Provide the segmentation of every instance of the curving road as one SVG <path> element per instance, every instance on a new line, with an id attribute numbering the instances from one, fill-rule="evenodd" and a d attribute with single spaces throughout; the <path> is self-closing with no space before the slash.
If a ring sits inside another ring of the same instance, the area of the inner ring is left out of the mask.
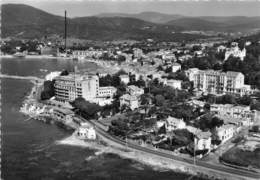
<path id="1" fill-rule="evenodd" d="M 127 147 L 136 150 L 152 154 L 173 160 L 188 164 L 190 166 L 195 166 L 193 167 L 199 166 L 203 168 L 205 168 L 211 171 L 214 171 L 218 173 L 224 174 L 228 174 L 232 176 L 235 176 L 246 179 L 260 179 L 260 174 L 255 172 L 248 171 L 225 166 L 217 165 L 204 162 L 200 161 L 196 161 L 196 165 L 193 165 L 193 161 L 192 159 L 188 159 L 177 156 L 156 150 L 130 143 L 127 143 Z M 95 121 L 91 121 L 92 125 L 96 127 L 95 128 L 98 134 L 112 141 L 117 144 L 125 146 L 126 142 L 109 134 L 101 128 L 99 123 Z"/>

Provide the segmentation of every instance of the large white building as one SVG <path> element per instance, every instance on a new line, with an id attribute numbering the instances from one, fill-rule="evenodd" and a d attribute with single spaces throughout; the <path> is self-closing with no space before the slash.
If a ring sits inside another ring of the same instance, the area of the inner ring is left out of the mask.
<path id="1" fill-rule="evenodd" d="M 76 50 L 72 52 L 72 57 L 78 59 L 93 58 L 93 57 L 97 58 L 102 56 L 103 52 L 104 51 L 98 50 Z"/>
<path id="2" fill-rule="evenodd" d="M 88 101 L 93 102 L 99 102 L 103 98 L 112 98 L 113 96 L 116 92 L 116 88 L 112 87 L 113 86 L 103 87 L 99 87 L 99 80 L 98 76 L 94 75 L 85 75 L 71 74 L 67 76 L 58 76 L 54 78 L 55 80 L 54 89 L 55 87 L 55 98 L 57 101 L 64 102 L 70 102 L 75 100 L 76 98 L 81 97 Z"/>
<path id="3" fill-rule="evenodd" d="M 243 74 L 239 72 L 235 72 L 231 71 L 225 72 L 210 70 L 200 70 L 196 68 L 192 68 L 185 71 L 185 72 L 190 81 L 194 82 L 194 88 L 197 90 L 208 93 L 215 94 L 226 94 L 224 93 L 236 94 L 240 95 L 249 94 L 252 92 L 250 86 L 251 85 L 245 85 L 244 82 L 244 76 Z"/>
<path id="4" fill-rule="evenodd" d="M 167 131 L 172 131 L 178 129 L 184 129 L 186 127 L 186 123 L 181 119 L 176 118 L 172 117 L 168 117 L 166 120 L 166 127 Z"/>
<path id="5" fill-rule="evenodd" d="M 91 101 L 96 98 L 99 94 L 99 79 L 97 75 L 92 76 L 84 75 L 86 76 L 75 74 L 71 74 L 67 76 L 61 76 L 55 77 L 55 85 L 54 83 L 55 91 L 55 96 L 56 100 L 64 102 L 69 102 L 74 100 L 79 97 L 83 97 L 85 99 L 89 101 Z"/>
<path id="6" fill-rule="evenodd" d="M 230 124 L 227 124 L 216 128 L 214 134 L 215 132 L 215 135 L 219 141 L 220 140 L 223 143 L 227 141 L 233 137 L 236 131 L 236 127 L 235 126 Z"/>
<path id="7" fill-rule="evenodd" d="M 210 109 L 213 112 L 218 115 L 227 115 L 231 117 L 237 118 L 241 118 L 252 119 L 253 117 L 253 112 L 251 111 L 249 106 L 241 106 L 230 104 L 211 104 Z"/>

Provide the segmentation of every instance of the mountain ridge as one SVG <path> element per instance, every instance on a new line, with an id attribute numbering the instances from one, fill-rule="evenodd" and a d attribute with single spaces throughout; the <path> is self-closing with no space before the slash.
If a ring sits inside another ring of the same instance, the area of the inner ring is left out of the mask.
<path id="1" fill-rule="evenodd" d="M 104 18 L 92 16 L 88 17 L 68 18 L 68 36 L 93 40 L 107 40 L 130 39 L 138 40 L 150 38 L 169 41 L 174 40 L 178 41 L 187 40 L 191 40 L 204 37 L 200 35 L 190 35 L 176 34 L 172 32 L 178 32 L 182 30 L 181 28 L 171 25 L 157 24 L 134 18 L 122 17 L 108 17 Z M 30 38 L 40 38 L 47 35 L 56 35 L 63 36 L 64 28 L 64 18 L 60 16 L 54 15 L 30 6 L 21 4 L 4 4 L 2 7 L 2 36 L 5 37 Z"/>

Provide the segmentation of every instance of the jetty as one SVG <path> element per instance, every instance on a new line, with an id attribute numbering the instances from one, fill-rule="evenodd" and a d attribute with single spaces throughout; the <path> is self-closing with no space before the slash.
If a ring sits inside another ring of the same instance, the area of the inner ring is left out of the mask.
<path id="1" fill-rule="evenodd" d="M 16 79 L 24 80 L 28 80 L 33 81 L 37 83 L 43 83 L 44 81 L 44 79 L 33 76 L 20 76 L 14 75 L 0 74 L 0 78 Z"/>

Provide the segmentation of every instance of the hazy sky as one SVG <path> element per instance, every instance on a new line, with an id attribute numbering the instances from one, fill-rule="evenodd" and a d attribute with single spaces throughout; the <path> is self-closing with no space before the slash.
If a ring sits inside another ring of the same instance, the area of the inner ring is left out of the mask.
<path id="1" fill-rule="evenodd" d="M 64 10 L 66 9 L 70 17 L 83 16 L 95 15 L 101 13 L 113 12 L 130 13 L 137 13 L 145 11 L 154 11 L 163 13 L 174 14 L 179 14 L 193 16 L 231 16 L 235 15 L 248 16 L 260 16 L 260 0 L 246 0 L 242 1 L 236 0 L 201 0 L 199 1 L 193 0 L 188 1 L 176 0 L 113 0 L 1 0 L 5 3 L 14 3 L 27 4 L 41 9 L 51 13 L 59 15 L 63 15 Z"/>

